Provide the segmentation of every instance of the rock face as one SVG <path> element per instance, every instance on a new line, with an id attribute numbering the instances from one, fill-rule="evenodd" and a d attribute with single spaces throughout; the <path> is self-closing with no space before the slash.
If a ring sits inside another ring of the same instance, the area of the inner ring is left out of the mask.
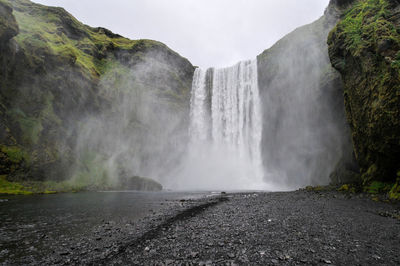
<path id="1" fill-rule="evenodd" d="M 194 68 L 189 62 L 160 42 L 148 40 L 130 40 L 102 28 L 92 28 L 81 23 L 61 8 L 47 7 L 24 0 L 0 0 L 0 173 L 11 180 L 23 179 L 38 180 L 62 180 L 73 177 L 80 182 L 105 182 L 112 177 L 127 175 L 149 176 L 156 167 L 164 171 L 168 166 L 162 165 L 160 157 L 150 161 L 149 154 L 157 154 L 161 157 L 167 157 L 169 164 L 180 156 L 179 149 L 171 149 L 178 138 L 183 142 L 186 135 L 179 130 L 188 122 L 190 90 Z M 127 149 L 128 144 L 136 144 L 132 150 Z M 173 113 L 173 117 L 166 117 L 165 113 Z M 134 165 L 144 165 L 138 171 Z M 96 175 L 98 180 L 87 180 Z M 106 171 L 112 165 L 113 172 Z"/>
<path id="2" fill-rule="evenodd" d="M 400 170 L 400 75 L 400 6 L 398 1 L 392 0 L 365 0 L 355 2 L 351 8 L 345 13 L 341 20 L 328 36 L 329 54 L 332 64 L 341 73 L 344 83 L 344 99 L 347 118 L 351 127 L 352 137 L 356 157 L 361 169 L 362 180 L 365 184 L 373 180 L 394 182 Z"/>
<path id="3" fill-rule="evenodd" d="M 342 173 L 346 173 L 350 176 L 358 171 L 357 166 L 353 159 L 349 129 L 345 118 L 342 93 L 343 85 L 338 72 L 331 66 L 328 55 L 328 48 L 326 41 L 329 32 L 338 21 L 341 8 L 332 2 L 324 16 L 312 24 L 301 27 L 284 37 L 273 46 L 258 56 L 258 77 L 264 115 L 262 141 L 262 153 L 265 170 L 270 177 L 282 182 L 291 184 L 295 187 L 304 186 L 308 184 L 326 184 L 330 182 L 330 173 L 335 172 L 331 177 L 334 182 L 344 182 Z"/>

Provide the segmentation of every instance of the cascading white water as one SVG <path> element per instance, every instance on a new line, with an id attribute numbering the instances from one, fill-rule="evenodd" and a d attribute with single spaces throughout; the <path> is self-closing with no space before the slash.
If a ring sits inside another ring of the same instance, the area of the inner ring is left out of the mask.
<path id="1" fill-rule="evenodd" d="M 218 145 L 226 144 L 239 153 L 240 156 L 250 160 L 255 170 L 261 167 L 261 152 L 260 147 L 262 126 L 261 113 L 261 106 L 258 88 L 257 71 L 257 62 L 254 60 L 241 62 L 231 68 L 217 69 L 214 71 L 214 75 L 212 91 L 212 138 L 214 143 Z"/>
<path id="2" fill-rule="evenodd" d="M 184 166 L 184 183 L 188 184 L 197 189 L 266 189 L 263 179 L 263 170 L 260 147 L 262 130 L 261 105 L 258 87 L 257 70 L 257 60 L 241 62 L 232 67 L 220 69 L 211 69 L 205 70 L 197 68 L 194 75 L 191 98 L 190 125 L 189 131 L 190 135 L 189 153 Z"/>
<path id="3" fill-rule="evenodd" d="M 209 105 L 207 101 L 206 74 L 206 72 L 198 67 L 195 71 L 193 79 L 192 88 L 190 107 L 190 123 L 189 134 L 191 138 L 191 141 L 196 141 L 201 140 L 205 141 L 207 138 L 210 126 L 208 117 L 207 113 L 209 112 L 207 109 Z"/>

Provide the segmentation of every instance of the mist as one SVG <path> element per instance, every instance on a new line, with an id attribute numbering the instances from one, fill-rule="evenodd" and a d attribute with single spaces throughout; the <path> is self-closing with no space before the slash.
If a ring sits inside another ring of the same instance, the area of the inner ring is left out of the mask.
<path id="1" fill-rule="evenodd" d="M 335 24 L 335 15 L 327 13 L 324 17 L 310 25 L 300 28 L 281 40 L 269 51 L 259 56 L 259 80 L 261 97 L 263 104 L 263 125 L 262 154 L 267 178 L 272 181 L 286 186 L 293 189 L 310 185 L 326 185 L 331 181 L 330 175 L 341 160 L 351 161 L 352 153 L 350 135 L 344 112 L 344 106 L 342 92 L 342 82 L 339 75 L 332 67 L 328 58 L 327 45 L 325 41 L 330 30 Z"/>
<path id="2" fill-rule="evenodd" d="M 75 148 L 76 157 L 75 174 L 72 179 L 76 183 L 85 183 L 109 186 L 117 186 L 122 179 L 137 176 L 150 178 L 164 184 L 170 170 L 177 164 L 184 149 L 187 137 L 187 127 L 189 108 L 184 91 L 180 90 L 176 81 L 170 79 L 170 73 L 174 71 L 177 64 L 182 64 L 182 61 L 173 63 L 174 58 L 162 51 L 155 49 L 143 52 L 139 59 L 120 52 L 99 81 L 98 93 L 106 102 L 103 110 L 99 113 L 90 114 L 80 119 Z M 189 73 L 192 66 L 184 60 L 187 65 Z M 187 90 L 187 95 L 190 88 L 182 88 Z"/>
<path id="3" fill-rule="evenodd" d="M 312 24 L 300 28 L 289 34 L 259 56 L 248 61 L 238 61 L 227 67 L 210 67 L 195 68 L 190 62 L 160 43 L 147 40 L 140 40 L 127 50 L 112 50 L 107 55 L 107 62 L 93 90 L 86 88 L 95 95 L 74 95 L 80 102 L 93 101 L 98 109 L 67 115 L 69 136 L 74 156 L 68 170 L 74 183 L 103 188 L 118 186 L 122 179 L 139 176 L 150 178 L 162 184 L 164 188 L 174 190 L 288 190 L 311 185 L 324 185 L 330 183 L 330 175 L 341 161 L 351 157 L 351 144 L 344 114 L 342 86 L 339 76 L 330 64 L 325 39 L 337 20 L 334 15 L 327 13 L 322 18 Z M 68 80 L 80 80 L 69 76 Z M 241 47 L 243 51 L 251 50 Z"/>
<path id="4" fill-rule="evenodd" d="M 243 61 L 231 67 L 218 69 L 197 69 L 194 76 L 192 89 L 191 108 L 190 140 L 187 153 L 182 162 L 182 166 L 176 174 L 179 181 L 172 187 L 180 189 L 267 190 L 271 191 L 296 189 L 310 185 L 327 185 L 332 181 L 330 176 L 340 162 L 352 160 L 352 148 L 349 131 L 344 112 L 342 89 L 342 83 L 338 74 L 331 66 L 328 56 L 326 40 L 328 32 L 335 24 L 335 15 L 327 13 L 326 16 L 311 24 L 300 28 L 286 36 L 271 48 L 260 55 L 251 70 L 241 67 L 249 62 Z"/>
<path id="5" fill-rule="evenodd" d="M 149 177 L 161 183 L 167 190 L 291 190 L 310 185 L 327 185 L 330 181 L 330 175 L 340 161 L 351 159 L 351 143 L 344 113 L 341 82 L 337 72 L 331 67 L 327 53 L 326 37 L 334 22 L 329 14 L 314 23 L 300 28 L 287 36 L 256 59 L 239 62 L 231 67 L 198 69 L 189 77 L 191 87 L 182 96 L 168 76 L 169 64 L 180 66 L 164 53 L 153 51 L 144 53 L 139 63 L 128 59 L 122 66 L 117 63 L 111 65 L 99 82 L 99 95 L 109 100 L 109 110 L 100 115 L 90 116 L 83 119 L 79 130 L 76 151 L 78 158 L 76 181 L 89 178 L 107 178 L 107 182 L 113 183 L 126 176 L 140 176 Z M 117 55 L 118 62 L 124 62 L 126 55 Z"/>

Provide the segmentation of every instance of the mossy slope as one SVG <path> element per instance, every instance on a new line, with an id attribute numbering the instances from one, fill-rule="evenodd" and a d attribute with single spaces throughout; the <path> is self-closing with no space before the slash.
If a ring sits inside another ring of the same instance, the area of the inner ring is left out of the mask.
<path id="1" fill-rule="evenodd" d="M 104 116 L 117 111 L 112 107 L 117 101 L 142 91 L 151 91 L 155 94 L 160 105 L 179 110 L 187 110 L 192 76 L 194 68 L 189 61 L 183 58 L 163 44 L 152 40 L 130 40 L 103 28 L 93 28 L 81 23 L 62 8 L 49 7 L 33 3 L 27 0 L 0 0 L 0 146 L 0 174 L 6 175 L 8 180 L 66 180 L 78 172 L 76 148 L 80 129 L 87 117 Z M 141 64 L 152 65 L 145 71 L 137 70 Z M 146 127 L 146 121 L 138 121 L 133 118 L 133 123 Z M 182 121 L 186 119 L 181 113 L 178 115 Z M 156 118 L 156 112 L 151 115 Z"/>
<path id="2" fill-rule="evenodd" d="M 341 73 L 344 83 L 344 96 L 347 118 L 350 124 L 356 159 L 360 165 L 363 183 L 368 184 L 373 181 L 394 182 L 400 169 L 400 51 L 400 6 L 397 0 L 362 0 L 355 2 L 343 16 L 341 20 L 330 34 L 328 39 L 330 59 L 334 67 Z"/>

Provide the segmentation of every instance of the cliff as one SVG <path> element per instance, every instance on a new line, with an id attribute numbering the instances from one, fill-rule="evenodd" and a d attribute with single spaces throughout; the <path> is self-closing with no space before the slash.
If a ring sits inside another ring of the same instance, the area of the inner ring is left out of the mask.
<path id="1" fill-rule="evenodd" d="M 351 129 L 355 155 L 360 166 L 361 180 L 365 186 L 376 180 L 377 181 L 393 183 L 400 175 L 400 79 L 400 2 L 395 0 L 364 0 L 356 1 L 343 15 L 340 21 L 329 35 L 328 41 L 329 47 L 329 54 L 332 64 L 341 74 L 344 84 L 344 100 L 346 111 L 346 116 Z M 393 187 L 399 192 L 398 187 Z"/>
<path id="2" fill-rule="evenodd" d="M 187 136 L 191 85 L 194 69 L 190 62 L 159 42 L 148 40 L 130 40 L 103 28 L 93 28 L 81 23 L 63 9 L 35 4 L 27 0 L 0 0 L 0 181 L 55 181 L 72 180 L 77 187 L 98 188 L 119 186 L 132 177 L 132 184 L 141 180 L 136 176 L 150 176 L 162 183 L 163 177 L 177 165 L 184 153 Z M 297 29 L 258 56 L 258 80 L 263 109 L 262 157 L 268 180 L 299 186 L 362 181 L 366 186 L 375 181 L 394 183 L 399 176 L 399 123 L 399 73 L 400 69 L 399 4 L 398 0 L 332 0 L 324 15 L 315 22 Z M 398 195 L 399 184 L 393 187 L 392 195 Z"/>
<path id="3" fill-rule="evenodd" d="M 171 160 L 176 160 L 179 155 L 179 150 L 174 154 L 169 153 L 172 142 L 166 141 L 172 135 L 172 141 L 185 136 L 176 132 L 188 121 L 190 90 L 194 68 L 189 62 L 160 42 L 148 40 L 130 40 L 103 28 L 93 28 L 82 24 L 62 8 L 44 6 L 25 0 L 0 0 L 0 173 L 8 180 L 65 180 L 73 177 L 84 185 L 106 185 L 117 176 L 152 175 L 150 171 L 159 161 L 149 161 L 146 157 L 150 152 L 165 155 Z M 117 140 L 114 148 L 110 141 L 100 140 L 97 135 Z M 133 150 L 121 150 L 128 142 L 136 144 Z M 136 156 L 128 161 L 135 149 L 143 151 L 140 158 Z M 120 124 L 115 124 L 115 117 L 128 117 Z M 134 169 L 133 164 L 144 165 L 145 160 L 148 168 Z M 120 170 L 112 172 L 104 164 L 112 165 Z M 173 118 L 165 117 L 166 112 L 174 112 Z M 165 142 L 153 143 L 161 137 Z M 126 99 L 133 99 L 128 105 Z"/>
<path id="4" fill-rule="evenodd" d="M 276 181 L 291 184 L 295 187 L 301 186 L 348 182 L 353 180 L 358 171 L 357 163 L 353 160 L 349 127 L 346 121 L 343 103 L 343 84 L 337 71 L 331 66 L 328 55 L 328 48 L 326 41 L 329 32 L 336 24 L 342 11 L 342 5 L 333 1 L 321 18 L 313 23 L 299 28 L 287 35 L 270 48 L 258 56 L 258 78 L 264 113 L 262 147 L 263 160 L 266 171 Z"/>

